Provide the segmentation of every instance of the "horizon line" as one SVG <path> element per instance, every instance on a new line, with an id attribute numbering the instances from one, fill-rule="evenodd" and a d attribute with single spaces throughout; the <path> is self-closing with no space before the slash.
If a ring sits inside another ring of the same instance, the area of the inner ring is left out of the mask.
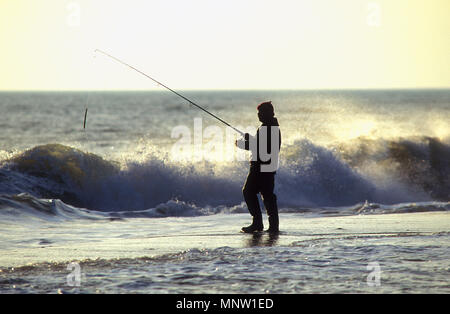
<path id="1" fill-rule="evenodd" d="M 362 88 L 358 87 L 352 88 L 288 88 L 279 89 L 281 88 L 267 89 L 256 88 L 240 89 L 232 88 L 228 89 L 224 88 L 210 89 L 177 89 L 178 91 L 191 92 L 227 92 L 225 91 L 234 92 L 246 92 L 250 91 L 261 92 L 267 91 L 274 92 L 281 91 L 279 92 L 288 91 L 366 91 L 411 90 L 446 90 L 450 89 L 450 85 L 446 87 L 372 87 Z M 152 88 L 154 89 L 0 89 L 0 92 L 167 92 L 163 89 Z"/>

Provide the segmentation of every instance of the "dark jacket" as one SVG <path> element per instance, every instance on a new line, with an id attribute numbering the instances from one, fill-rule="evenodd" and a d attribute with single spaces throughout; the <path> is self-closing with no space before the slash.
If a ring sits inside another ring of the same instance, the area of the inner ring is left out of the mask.
<path id="1" fill-rule="evenodd" d="M 245 140 L 237 146 L 246 150 L 250 150 L 252 154 L 250 162 L 251 170 L 261 172 L 268 172 L 275 173 L 278 168 L 278 157 L 281 146 L 281 133 L 278 121 L 275 117 L 270 120 L 272 121 L 263 122 L 261 126 L 258 129 L 255 136 L 250 136 L 247 132 L 245 135 Z M 275 151 L 272 151 L 272 144 L 273 136 L 271 136 L 272 132 L 276 132 L 278 129 L 278 139 L 273 139 L 278 141 L 278 147 L 275 146 Z M 266 144 L 265 146 L 260 142 L 265 140 Z M 272 131 L 272 127 L 276 127 L 276 129 Z"/>

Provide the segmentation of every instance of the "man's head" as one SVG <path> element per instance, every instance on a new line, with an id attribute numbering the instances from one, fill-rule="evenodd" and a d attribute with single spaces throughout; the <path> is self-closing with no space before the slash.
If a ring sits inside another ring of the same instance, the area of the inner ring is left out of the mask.
<path id="1" fill-rule="evenodd" d="M 267 101 L 262 103 L 257 106 L 258 113 L 258 117 L 259 119 L 262 123 L 269 122 L 273 119 L 274 115 L 274 109 L 272 104 L 271 101 Z"/>

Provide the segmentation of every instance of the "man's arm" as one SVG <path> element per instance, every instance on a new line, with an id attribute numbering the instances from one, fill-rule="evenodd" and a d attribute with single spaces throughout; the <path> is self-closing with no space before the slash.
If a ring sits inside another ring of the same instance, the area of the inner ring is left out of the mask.
<path id="1" fill-rule="evenodd" d="M 249 150 L 250 144 L 249 146 L 250 141 L 250 137 L 249 133 L 245 133 L 245 137 L 235 141 L 235 145 L 239 148 L 242 149 Z"/>

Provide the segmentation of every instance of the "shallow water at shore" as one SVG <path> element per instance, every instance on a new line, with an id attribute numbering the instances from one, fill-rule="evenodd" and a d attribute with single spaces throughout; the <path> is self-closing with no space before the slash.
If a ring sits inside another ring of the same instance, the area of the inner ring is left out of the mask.
<path id="1" fill-rule="evenodd" d="M 285 227 L 277 236 L 264 233 L 252 235 L 236 232 L 249 218 L 241 214 L 180 218 L 144 219 L 136 218 L 108 223 L 111 228 L 103 228 L 106 222 L 68 222 L 57 225 L 45 224 L 33 231 L 39 231 L 27 241 L 18 241 L 15 248 L 6 251 L 0 262 L 4 265 L 29 259 L 28 265 L 2 267 L 1 293 L 446 293 L 450 292 L 450 260 L 449 251 L 450 241 L 448 212 L 350 216 L 309 218 L 296 214 L 281 215 Z M 70 286 L 74 269 L 70 264 L 74 262 L 80 266 L 80 286 Z M 164 232 L 155 233 L 152 229 L 163 225 L 168 226 Z"/>

